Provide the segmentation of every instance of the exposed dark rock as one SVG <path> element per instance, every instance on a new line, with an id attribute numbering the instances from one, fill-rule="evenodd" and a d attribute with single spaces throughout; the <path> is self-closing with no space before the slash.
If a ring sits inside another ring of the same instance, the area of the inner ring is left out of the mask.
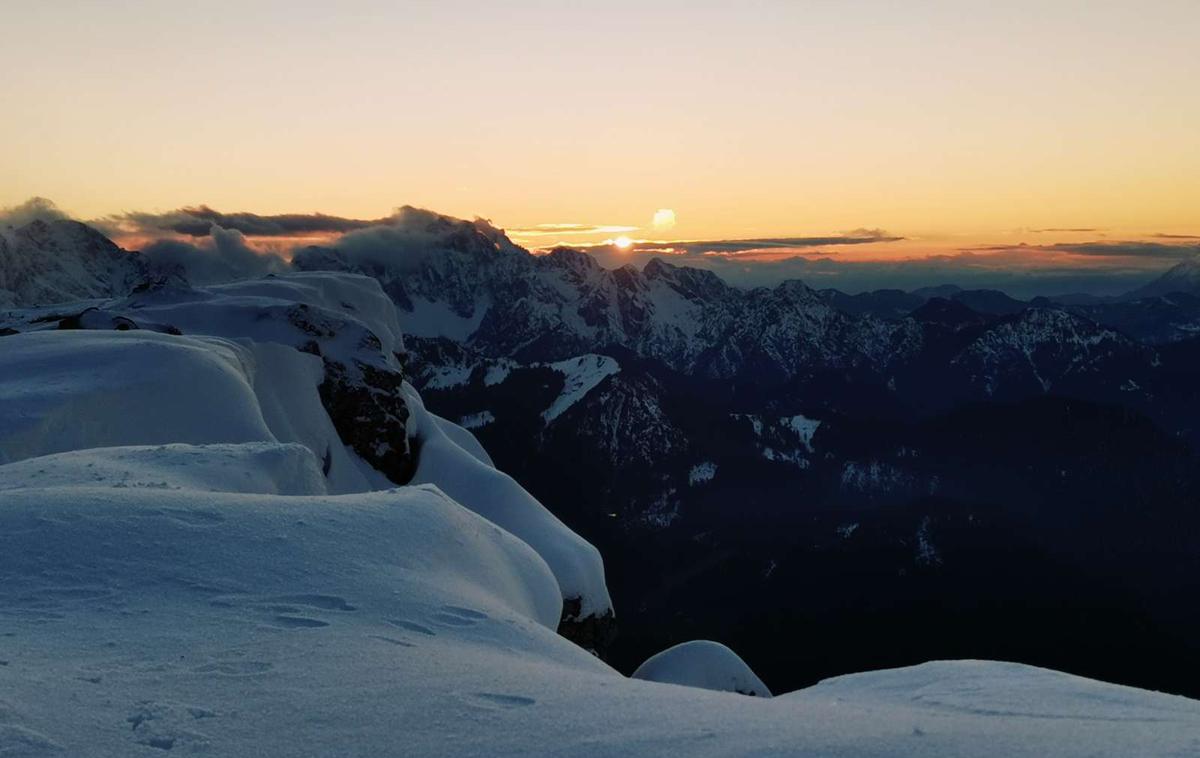
<path id="1" fill-rule="evenodd" d="M 605 659 L 611 645 L 616 636 L 617 628 L 615 617 L 611 609 L 598 616 L 594 614 L 580 619 L 580 614 L 582 607 L 580 597 L 564 599 L 562 615 L 557 631 L 562 636 L 579 646 L 588 650 L 601 659 Z"/>
<path id="2" fill-rule="evenodd" d="M 401 390 L 404 377 L 400 372 L 378 369 L 355 360 L 349 365 L 324 358 L 325 378 L 318 389 L 322 402 L 342 441 L 373 467 L 398 484 L 406 484 L 411 478 L 416 465 L 406 432 L 409 412 Z"/>
<path id="3" fill-rule="evenodd" d="M 324 379 L 318 388 L 320 398 L 342 442 L 348 445 L 369 464 L 397 484 L 405 484 L 410 480 L 415 468 L 414 456 L 407 435 L 409 412 L 402 391 L 404 374 L 387 363 L 378 336 L 355 322 L 337 317 L 326 311 L 299 304 L 287 310 L 287 319 L 292 326 L 313 338 L 301 344 L 298 349 L 322 357 L 324 368 Z M 336 341 L 344 354 L 346 347 L 353 346 L 351 352 L 364 358 L 335 355 L 322 344 Z"/>

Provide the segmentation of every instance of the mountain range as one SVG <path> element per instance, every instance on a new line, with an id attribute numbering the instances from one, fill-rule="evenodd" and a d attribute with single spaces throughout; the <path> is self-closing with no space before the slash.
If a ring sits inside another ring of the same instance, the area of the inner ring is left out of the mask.
<path id="1" fill-rule="evenodd" d="M 565 248 L 533 256 L 490 225 L 411 210 L 390 238 L 369 246 L 353 239 L 297 250 L 291 264 L 296 270 L 348 272 L 375 278 L 393 303 L 405 338 L 401 368 L 431 410 L 472 430 L 497 463 L 607 557 L 609 586 L 621 609 L 618 635 L 588 631 L 593 646 L 617 666 L 631 670 L 649 654 L 687 638 L 708 637 L 734 644 L 775 690 L 795 687 L 850 668 L 903 665 L 939 655 L 1017 659 L 1139 685 L 1195 694 L 1197 644 L 1200 615 L 1181 599 L 1200 590 L 1200 477 L 1195 450 L 1200 438 L 1200 293 L 1185 261 L 1149 288 L 1109 302 L 1071 297 L 1023 302 L 997 292 L 944 287 L 850 295 L 794 282 L 748 290 L 729 286 L 712 273 L 655 259 L 642 268 L 603 269 L 587 253 Z M 139 277 L 160 284 L 166 275 L 97 240 L 70 244 L 79 227 L 57 222 L 7 232 L 4 282 L 14 304 L 125 294 Z M 779 630 L 807 636 L 807 646 L 786 643 Z M 67 260 L 39 267 L 39 251 Z M 27 329 L 11 317 L 1 328 Z"/>

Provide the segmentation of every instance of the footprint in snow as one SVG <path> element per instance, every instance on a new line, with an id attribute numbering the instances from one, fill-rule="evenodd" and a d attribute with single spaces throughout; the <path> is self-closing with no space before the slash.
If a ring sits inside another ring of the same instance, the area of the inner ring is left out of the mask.
<path id="1" fill-rule="evenodd" d="M 289 595 L 277 596 L 270 598 L 271 601 L 315 608 L 323 610 L 342 611 L 356 611 L 355 606 L 349 604 L 344 598 L 334 595 L 312 594 Z"/>
<path id="2" fill-rule="evenodd" d="M 274 667 L 272 663 L 260 661 L 219 661 L 195 667 L 191 670 L 196 673 L 215 673 L 229 675 L 248 675 L 264 673 Z"/>
<path id="3" fill-rule="evenodd" d="M 368 635 L 370 638 L 382 641 L 396 646 L 409 648 L 416 647 L 414 644 L 403 640 L 383 635 Z"/>
<path id="4" fill-rule="evenodd" d="M 464 627 L 476 625 L 479 621 L 488 619 L 488 615 L 472 609 L 449 605 L 443 605 L 437 613 L 433 614 L 432 619 L 444 625 Z"/>
<path id="5" fill-rule="evenodd" d="M 40 758 L 44 756 L 57 756 L 63 754 L 64 748 L 44 734 L 14 724 L 0 724 L 0 755 L 5 756 L 12 755 L 33 758 Z"/>
<path id="6" fill-rule="evenodd" d="M 271 620 L 271 625 L 291 629 L 306 629 L 319 628 L 329 626 L 328 622 L 322 620 L 300 616 L 277 615 Z"/>
<path id="7" fill-rule="evenodd" d="M 479 692 L 466 695 L 463 699 L 469 705 L 494 710 L 508 710 L 536 705 L 536 699 L 524 696 L 500 693 Z"/>
<path id="8" fill-rule="evenodd" d="M 386 619 L 387 623 L 398 628 L 417 633 L 429 636 L 436 636 L 436 632 L 428 627 L 417 623 L 401 619 Z"/>

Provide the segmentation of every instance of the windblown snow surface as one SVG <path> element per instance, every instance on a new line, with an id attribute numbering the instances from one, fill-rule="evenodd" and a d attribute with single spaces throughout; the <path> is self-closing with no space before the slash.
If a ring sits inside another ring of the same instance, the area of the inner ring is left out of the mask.
<path id="1" fill-rule="evenodd" d="M 142 305 L 152 319 L 182 325 L 183 336 L 146 331 L 41 331 L 0 337 L 0 688 L 0 756 L 364 756 L 1024 756 L 1200 756 L 1200 702 L 1009 663 L 957 661 L 845 676 L 768 700 L 718 690 L 731 671 L 739 681 L 761 681 L 729 650 L 713 643 L 692 643 L 648 661 L 645 680 L 627 678 L 555 633 L 568 588 L 595 611 L 609 608 L 599 555 L 508 477 L 497 471 L 470 432 L 425 411 L 415 391 L 406 388 L 418 461 L 414 484 L 395 488 L 338 440 L 315 392 L 320 360 L 296 349 L 291 334 L 263 315 L 288 296 L 320 300 L 370 324 L 384 346 L 400 343 L 377 286 L 333 276 L 194 291 L 183 300 Z"/>

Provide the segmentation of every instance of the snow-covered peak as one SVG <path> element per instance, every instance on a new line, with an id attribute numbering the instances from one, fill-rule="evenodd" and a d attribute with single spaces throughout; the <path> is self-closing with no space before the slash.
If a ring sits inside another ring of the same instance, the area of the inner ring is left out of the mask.
<path id="1" fill-rule="evenodd" d="M 146 266 L 138 255 L 122 250 L 96 230 L 84 224 L 68 220 L 36 220 L 19 228 L 0 229 L 0 305 L 24 306 L 123 295 L 146 276 Z"/>
<path id="2" fill-rule="evenodd" d="M 1200 294 L 1200 254 L 1194 257 L 1178 263 L 1152 282 L 1126 295 L 1126 299 L 1136 299 L 1161 296 L 1179 292 L 1191 294 Z"/>

